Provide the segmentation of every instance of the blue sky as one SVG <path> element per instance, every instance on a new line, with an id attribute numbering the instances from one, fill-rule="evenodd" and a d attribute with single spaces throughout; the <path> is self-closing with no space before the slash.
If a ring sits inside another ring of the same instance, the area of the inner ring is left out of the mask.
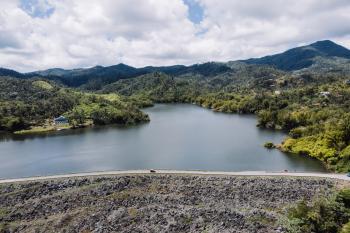
<path id="1" fill-rule="evenodd" d="M 20 0 L 20 7 L 30 15 L 33 17 L 43 18 L 48 17 L 54 12 L 54 8 L 50 6 L 48 2 L 45 0 Z M 198 1 L 194 0 L 183 0 L 183 1 L 188 7 L 188 18 L 195 24 L 199 24 L 203 19 L 203 9 L 200 5 Z"/>
<path id="2" fill-rule="evenodd" d="M 191 21 L 196 24 L 200 23 L 203 19 L 203 9 L 200 5 L 198 1 L 194 0 L 183 0 L 184 2 L 189 8 L 188 16 Z"/>
<path id="3" fill-rule="evenodd" d="M 186 65 L 211 61 L 229 61 L 263 56 L 285 51 L 287 49 L 325 39 L 330 39 L 350 49 L 350 23 L 350 0 L 267 0 L 261 1 L 219 0 L 0 0 L 0 66 L 24 72 L 57 67 L 66 68 L 91 67 L 97 65 L 107 66 L 122 63 L 137 67 L 152 65 L 156 66 L 182 64 Z"/>
<path id="4" fill-rule="evenodd" d="M 34 17 L 43 18 L 48 17 L 53 14 L 54 10 L 54 7 L 50 6 L 48 2 L 45 0 L 21 0 L 20 3 L 20 8 L 22 9 L 26 12 L 31 16 Z"/>

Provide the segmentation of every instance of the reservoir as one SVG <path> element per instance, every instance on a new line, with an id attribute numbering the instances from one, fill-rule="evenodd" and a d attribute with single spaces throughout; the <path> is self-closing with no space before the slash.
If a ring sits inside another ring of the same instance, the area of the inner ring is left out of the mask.
<path id="1" fill-rule="evenodd" d="M 279 143 L 287 136 L 284 132 L 263 130 L 256 127 L 256 116 L 218 113 L 194 105 L 184 104 L 159 104 L 143 110 L 149 114 L 151 121 L 144 124 L 130 127 L 110 126 L 61 131 L 46 134 L 22 136 L 16 135 L 0 135 L 0 178 L 14 178 L 34 176 L 98 171 L 138 169 L 165 169 L 188 170 L 232 171 L 294 171 L 325 172 L 325 169 L 319 161 L 303 156 L 285 154 L 277 150 L 269 150 L 263 147 L 264 143 L 268 141 Z"/>

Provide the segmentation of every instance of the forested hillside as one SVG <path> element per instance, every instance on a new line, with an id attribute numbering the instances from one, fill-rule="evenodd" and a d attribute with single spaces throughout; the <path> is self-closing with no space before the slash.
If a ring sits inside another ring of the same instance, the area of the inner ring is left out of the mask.
<path id="1" fill-rule="evenodd" d="M 6 77 L 0 77 L 0 130 L 15 131 L 29 128 L 32 126 L 42 125 L 48 120 L 52 121 L 54 117 L 64 115 L 70 119 L 73 124 L 81 124 L 90 119 L 96 124 L 105 124 L 112 123 L 129 124 L 148 120 L 148 117 L 130 103 L 122 100 L 116 95 L 103 95 L 89 94 L 66 88 L 61 87 L 52 82 L 35 79 L 26 80 Z"/>
<path id="2" fill-rule="evenodd" d="M 319 41 L 312 44 L 291 49 L 283 53 L 264 57 L 260 58 L 250 59 L 243 61 L 249 64 L 260 64 L 271 65 L 279 69 L 288 71 L 297 70 L 309 67 L 317 61 L 314 60 L 321 58 L 325 59 L 328 58 L 332 58 L 336 57 L 350 59 L 350 51 L 344 47 L 340 46 L 329 40 Z"/>
<path id="3" fill-rule="evenodd" d="M 90 121 L 96 124 L 133 124 L 149 120 L 147 115 L 141 112 L 140 108 L 159 102 L 196 104 L 217 111 L 229 113 L 251 113 L 257 115 L 259 127 L 288 131 L 290 137 L 277 147 L 284 151 L 316 158 L 326 163 L 331 170 L 347 171 L 350 167 L 350 62 L 348 58 L 350 51 L 329 41 L 321 41 L 310 45 L 293 49 L 284 53 L 263 58 L 258 60 L 234 61 L 223 63 L 212 62 L 188 66 L 148 67 L 136 68 L 121 64 L 115 66 L 73 70 L 53 69 L 23 75 L 14 71 L 5 70 L 8 77 L 0 77 L 0 130 L 16 131 L 44 124 L 60 115 L 65 115 L 73 126 L 78 126 Z"/>
<path id="4" fill-rule="evenodd" d="M 338 45 L 331 41 L 327 40 L 323 41 L 319 41 L 309 45 L 291 49 L 283 53 L 264 57 L 239 61 L 221 62 L 209 62 L 187 66 L 181 65 L 167 66 L 161 67 L 149 66 L 137 68 L 123 64 L 114 65 L 105 67 L 101 66 L 97 66 L 90 68 L 85 68 L 68 70 L 56 68 L 41 71 L 37 71 L 26 74 L 16 74 L 16 76 L 32 77 L 39 76 L 60 82 L 71 87 L 78 87 L 89 90 L 100 90 L 104 86 L 119 80 L 138 77 L 138 76 L 158 72 L 177 77 L 193 78 L 194 77 L 203 79 L 210 78 L 216 78 L 236 76 L 242 76 L 242 71 L 253 69 L 258 69 L 259 65 L 264 67 L 269 66 L 270 72 L 295 71 L 303 69 L 309 69 L 321 68 L 326 71 L 335 70 L 338 72 L 345 70 L 349 71 L 350 50 Z M 243 74 L 243 79 L 250 77 Z M 10 70 L 7 70 L 6 76 Z"/>
<path id="5" fill-rule="evenodd" d="M 110 85 L 105 86 L 101 93 L 116 93 L 126 96 L 135 101 L 141 100 L 151 102 L 171 102 L 192 103 L 221 112 L 234 113 L 252 113 L 258 115 L 258 123 L 260 127 L 288 131 L 290 136 L 280 147 L 284 151 L 311 156 L 324 161 L 330 168 L 340 171 L 346 171 L 350 166 L 349 160 L 350 156 L 350 115 L 349 111 L 350 105 L 350 75 L 345 76 L 332 73 L 326 74 L 305 73 L 300 75 L 282 73 L 273 75 L 267 70 L 261 68 L 254 78 L 240 85 L 235 78 L 198 79 L 194 78 L 176 78 L 160 73 L 149 74 L 135 79 L 120 80 Z"/>

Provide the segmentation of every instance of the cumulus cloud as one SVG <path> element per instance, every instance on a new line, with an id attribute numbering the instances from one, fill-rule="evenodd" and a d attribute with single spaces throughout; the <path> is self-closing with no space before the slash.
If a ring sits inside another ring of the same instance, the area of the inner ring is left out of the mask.
<path id="1" fill-rule="evenodd" d="M 0 66 L 11 68 L 21 71 L 30 71 L 55 67 L 72 68 L 99 65 L 110 65 L 122 62 L 135 66 L 156 65 L 189 64 L 208 61 L 224 61 L 261 56 L 282 51 L 291 47 L 323 39 L 331 39 L 348 47 L 350 47 L 350 7 L 349 0 L 276 0 L 254 1 L 224 0 L 219 1 L 209 0 L 117 0 L 0 0 Z"/>

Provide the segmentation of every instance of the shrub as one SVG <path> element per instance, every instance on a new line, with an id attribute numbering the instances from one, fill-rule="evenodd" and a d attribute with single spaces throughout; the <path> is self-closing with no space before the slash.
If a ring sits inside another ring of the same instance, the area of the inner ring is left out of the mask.
<path id="1" fill-rule="evenodd" d="M 266 142 L 264 145 L 264 147 L 268 149 L 272 149 L 276 147 L 275 146 L 272 142 Z"/>
<path id="2" fill-rule="evenodd" d="M 310 203 L 307 203 L 305 200 L 300 202 L 294 207 L 288 210 L 288 217 L 287 232 L 298 232 L 307 233 L 316 232 L 321 233 L 340 232 L 348 232 L 349 227 L 350 207 L 350 189 L 345 189 L 338 192 L 335 196 L 327 198 L 321 198 L 317 199 Z"/>

